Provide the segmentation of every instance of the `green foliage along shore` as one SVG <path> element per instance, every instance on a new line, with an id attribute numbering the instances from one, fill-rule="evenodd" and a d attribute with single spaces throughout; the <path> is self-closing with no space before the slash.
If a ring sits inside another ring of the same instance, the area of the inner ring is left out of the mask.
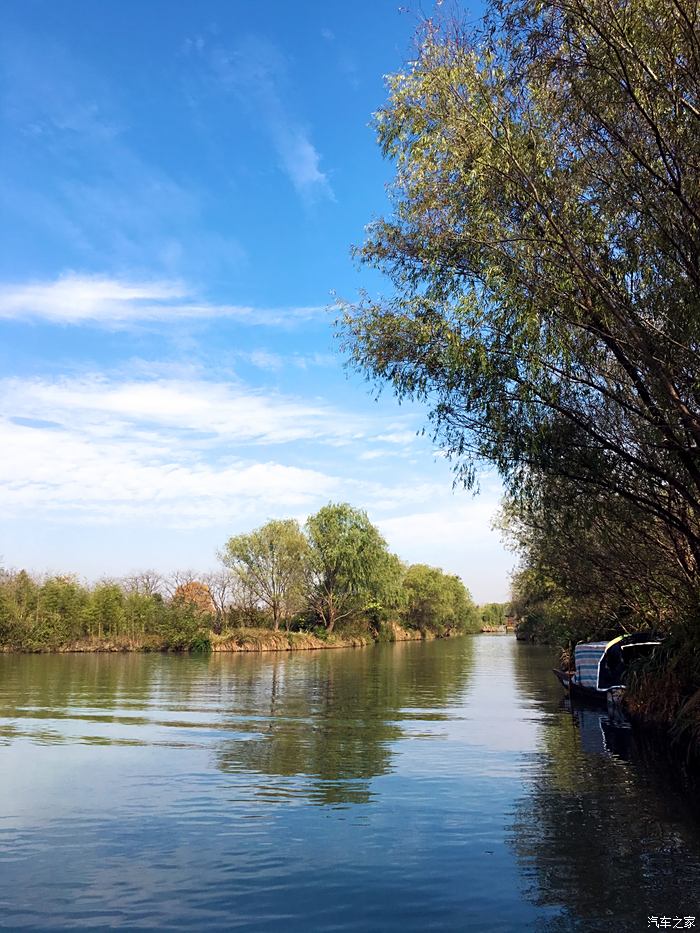
<path id="1" fill-rule="evenodd" d="M 149 571 L 118 581 L 104 581 L 89 587 L 70 575 L 38 579 L 23 571 L 0 571 L 0 649 L 24 651 L 77 650 L 208 650 L 213 647 L 235 650 L 321 646 L 325 644 L 357 644 L 400 637 L 431 637 L 479 631 L 478 611 L 460 578 L 426 565 L 408 566 L 389 552 L 385 541 L 364 512 L 345 504 L 329 504 L 309 519 L 303 530 L 295 520 L 273 521 L 249 533 L 232 537 L 221 550 L 222 570 L 209 574 L 177 573 L 166 579 Z"/>
<path id="2" fill-rule="evenodd" d="M 392 212 L 371 224 L 359 258 L 387 274 L 393 286 L 388 298 L 367 296 L 344 310 L 341 333 L 351 361 L 365 374 L 390 383 L 399 396 L 418 399 L 429 406 L 435 439 L 452 458 L 458 477 L 471 486 L 484 459 L 498 468 L 507 491 L 503 523 L 523 558 L 515 584 L 515 602 L 529 633 L 562 642 L 649 626 L 669 634 L 667 665 L 642 682 L 659 684 L 659 718 L 695 716 L 700 747 L 700 251 L 700 65 L 697 0 L 542 0 L 490 0 L 483 19 L 428 19 L 419 34 L 413 62 L 388 80 L 389 98 L 376 117 L 379 144 L 395 166 Z"/>

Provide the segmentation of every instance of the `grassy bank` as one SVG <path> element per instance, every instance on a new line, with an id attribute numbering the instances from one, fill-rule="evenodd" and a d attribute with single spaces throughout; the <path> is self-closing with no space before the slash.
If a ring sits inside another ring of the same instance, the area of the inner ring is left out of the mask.
<path id="1" fill-rule="evenodd" d="M 341 631 L 328 634 L 322 632 L 278 631 L 260 627 L 244 627 L 219 634 L 202 631 L 197 633 L 186 643 L 177 643 L 157 635 L 103 637 L 89 636 L 57 644 L 27 647 L 3 645 L 0 649 L 1 653 L 89 653 L 162 652 L 194 653 L 211 651 L 216 653 L 313 650 L 367 646 L 374 643 L 432 639 L 436 637 L 433 633 L 407 629 L 395 622 L 383 623 L 378 630 L 362 625 L 353 626 Z M 457 633 L 446 632 L 442 637 Z"/>
<path id="2" fill-rule="evenodd" d="M 168 582 L 149 571 L 128 578 L 88 585 L 71 576 L 33 577 L 25 571 L 0 571 L 0 652 L 237 651 L 287 650 L 361 645 L 376 642 L 440 636 L 478 630 L 477 610 L 460 580 L 421 564 L 405 569 L 406 586 L 384 594 L 381 600 L 351 591 L 342 598 L 336 593 L 333 613 L 322 611 L 314 602 L 295 591 L 287 602 L 276 602 L 272 609 L 248 590 L 234 573 L 226 570 L 197 581 L 190 573 L 175 574 Z"/>
<path id="3" fill-rule="evenodd" d="M 395 623 L 388 623 L 379 631 L 358 628 L 354 630 L 337 632 L 326 635 L 318 633 L 303 632 L 271 631 L 267 629 L 245 629 L 212 638 L 212 651 L 217 652 L 278 651 L 311 650 L 332 648 L 359 647 L 378 642 L 389 642 L 413 640 L 419 640 L 424 637 L 418 630 L 410 631 Z"/>
<path id="4" fill-rule="evenodd" d="M 632 672 L 625 698 L 625 705 L 629 715 L 635 725 L 651 733 L 657 739 L 667 742 L 675 755 L 700 767 L 700 646 L 694 641 L 670 636 L 656 656 Z"/>

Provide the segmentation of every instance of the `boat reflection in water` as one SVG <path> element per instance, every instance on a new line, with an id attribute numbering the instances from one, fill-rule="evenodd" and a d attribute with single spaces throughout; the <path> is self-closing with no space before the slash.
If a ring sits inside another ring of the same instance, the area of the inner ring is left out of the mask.
<path id="1" fill-rule="evenodd" d="M 574 723 L 579 732 L 581 748 L 586 754 L 611 756 L 628 762 L 631 758 L 633 739 L 631 725 L 619 707 L 613 707 L 607 711 L 579 706 L 572 707 L 568 699 L 564 699 L 561 706 L 570 712 Z"/>
<path id="2" fill-rule="evenodd" d="M 515 804 L 509 832 L 510 843 L 520 865 L 520 877 L 526 897 L 539 911 L 536 933 L 593 933 L 597 931 L 631 931 L 648 929 L 648 918 L 661 911 L 673 917 L 697 915 L 700 884 L 700 795 L 642 733 L 604 708 L 593 708 L 561 696 L 561 688 L 545 667 L 546 653 L 520 644 L 512 659 L 519 688 L 534 708 L 540 710 L 537 751 L 531 760 L 531 771 Z"/>

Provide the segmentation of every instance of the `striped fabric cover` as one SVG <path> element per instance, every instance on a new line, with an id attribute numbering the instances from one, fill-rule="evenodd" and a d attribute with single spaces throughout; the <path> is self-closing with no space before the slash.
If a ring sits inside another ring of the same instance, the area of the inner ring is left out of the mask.
<path id="1" fill-rule="evenodd" d="M 576 671 L 574 682 L 586 687 L 597 688 L 598 672 L 598 665 L 608 642 L 581 643 L 575 647 L 575 667 Z"/>

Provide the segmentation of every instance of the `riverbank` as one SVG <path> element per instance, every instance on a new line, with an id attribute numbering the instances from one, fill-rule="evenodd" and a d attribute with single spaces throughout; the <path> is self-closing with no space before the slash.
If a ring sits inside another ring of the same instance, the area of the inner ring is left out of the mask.
<path id="1" fill-rule="evenodd" d="M 241 628 L 218 635 L 203 631 L 186 644 L 174 644 L 155 635 L 132 637 L 128 636 L 101 638 L 94 636 L 68 642 L 64 644 L 31 648 L 0 646 L 0 653 L 11 654 L 119 653 L 138 652 L 184 653 L 213 652 L 217 653 L 316 650 L 339 648 L 361 647 L 380 642 L 416 641 L 434 639 L 436 635 L 405 628 L 394 622 L 382 624 L 380 630 L 357 628 L 331 633 L 299 632 L 261 628 Z M 450 632 L 441 637 L 449 637 Z"/>
<path id="2" fill-rule="evenodd" d="M 698 683 L 697 657 L 692 654 L 686 655 L 667 658 L 663 665 L 651 672 L 645 672 L 633 678 L 624 698 L 624 707 L 634 727 L 646 733 L 657 743 L 666 744 L 673 757 L 700 772 L 700 687 Z"/>
<path id="3" fill-rule="evenodd" d="M 622 700 L 622 707 L 634 730 L 643 741 L 652 743 L 658 749 L 663 748 L 672 760 L 700 773 L 700 684 L 697 677 L 700 666 L 700 655 L 694 644 L 667 640 L 659 655 L 632 669 Z M 559 648 L 568 655 L 570 649 Z"/>

